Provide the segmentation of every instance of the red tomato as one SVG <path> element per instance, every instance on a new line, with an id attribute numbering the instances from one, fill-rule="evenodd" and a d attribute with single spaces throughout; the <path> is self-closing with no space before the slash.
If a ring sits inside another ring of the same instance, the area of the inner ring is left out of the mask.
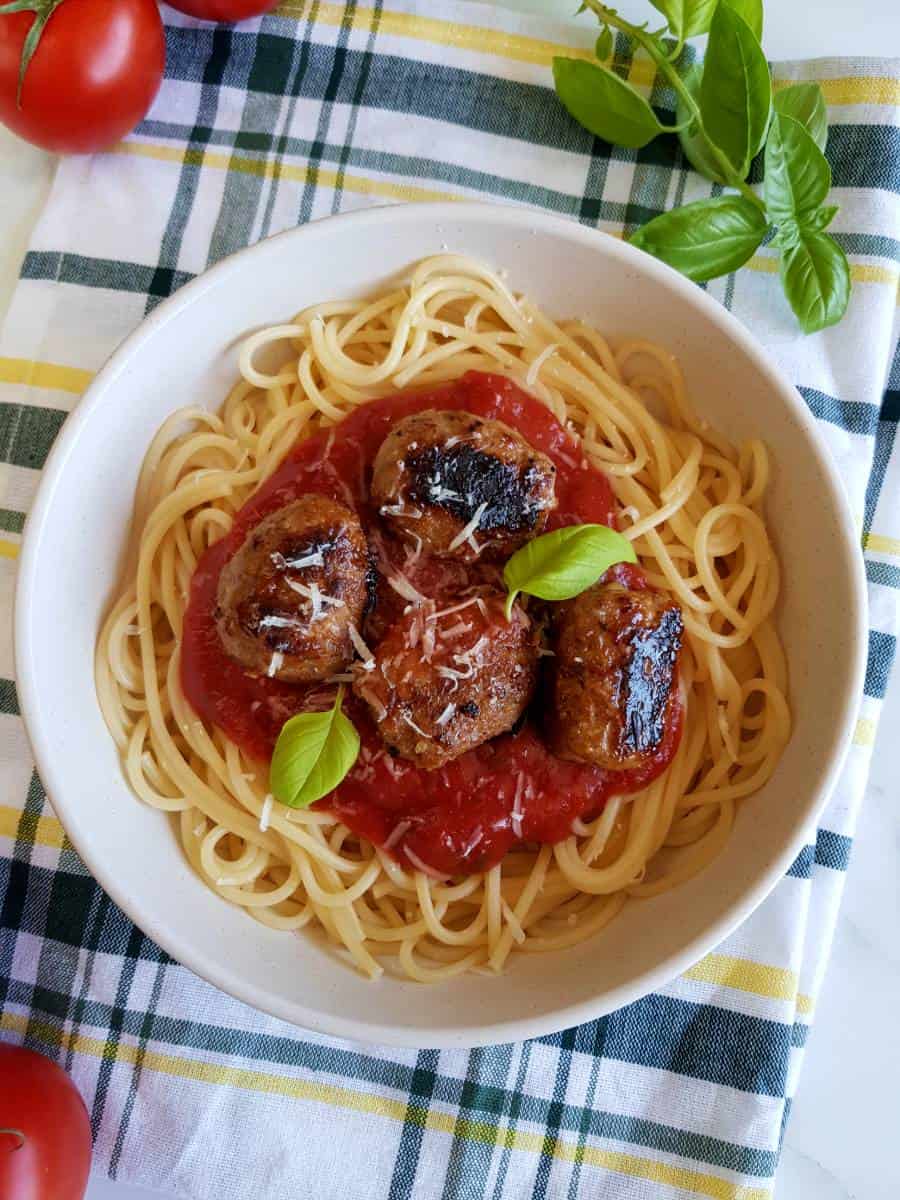
<path id="1" fill-rule="evenodd" d="M 165 52 L 164 32 L 156 0 L 56 0 L 33 0 L 38 13 L 52 11 L 24 77 L 19 106 L 17 94 L 23 45 L 36 17 L 31 11 L 0 15 L 0 121 L 24 139 L 56 153 L 90 153 L 107 148 L 130 132 L 146 113 L 159 88 L 163 75 Z"/>
<path id="2" fill-rule="evenodd" d="M 275 8 L 279 0 L 165 0 L 170 6 L 188 15 L 211 21 L 232 23 L 263 14 Z"/>
<path id="3" fill-rule="evenodd" d="M 91 1157 L 91 1128 L 85 1104 L 70 1077 L 57 1065 L 41 1055 L 17 1046 L 0 1043 L 0 1197 L 4 1200 L 81 1200 L 86 1190 Z"/>

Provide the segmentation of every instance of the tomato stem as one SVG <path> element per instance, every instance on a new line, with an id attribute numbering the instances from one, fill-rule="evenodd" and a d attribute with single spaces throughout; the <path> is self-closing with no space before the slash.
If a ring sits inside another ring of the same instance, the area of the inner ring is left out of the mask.
<path id="1" fill-rule="evenodd" d="M 23 44 L 20 62 L 16 101 L 18 110 L 22 107 L 22 91 L 26 72 L 35 53 L 47 24 L 55 11 L 64 0 L 10 0 L 10 2 L 0 5 L 0 15 L 9 15 L 22 12 L 30 12 L 34 14 L 34 19 Z"/>
<path id="2" fill-rule="evenodd" d="M 25 1145 L 26 1137 L 22 1131 L 14 1128 L 0 1128 L 0 1135 L 6 1134 L 18 1139 L 18 1144 L 12 1149 L 15 1151 L 20 1149 Z"/>

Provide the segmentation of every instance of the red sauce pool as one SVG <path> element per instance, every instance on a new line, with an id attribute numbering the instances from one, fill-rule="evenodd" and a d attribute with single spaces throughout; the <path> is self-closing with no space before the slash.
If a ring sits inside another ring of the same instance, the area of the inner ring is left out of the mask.
<path id="1" fill-rule="evenodd" d="M 558 508 L 550 516 L 549 529 L 582 522 L 616 525 L 616 505 L 607 479 L 584 459 L 577 443 L 543 405 L 505 377 L 471 372 L 458 381 L 427 392 L 403 393 L 369 403 L 352 412 L 333 431 L 301 441 L 267 482 L 243 505 L 229 534 L 203 554 L 193 577 L 183 632 L 181 670 L 184 693 L 200 717 L 217 725 L 249 755 L 267 764 L 283 722 L 303 708 L 320 685 L 298 685 L 250 675 L 224 653 L 213 618 L 219 574 L 256 522 L 307 492 L 318 492 L 355 507 L 370 537 L 380 524 L 367 499 L 371 464 L 384 437 L 402 416 L 428 409 L 463 410 L 511 425 L 556 463 Z M 334 813 L 353 831 L 381 846 L 391 839 L 390 854 L 407 866 L 406 849 L 440 875 L 480 872 L 496 864 L 517 841 L 555 843 L 569 836 L 573 819 L 598 813 L 609 796 L 637 791 L 666 769 L 676 750 L 681 736 L 681 706 L 673 703 L 665 736 L 651 762 L 633 771 L 611 771 L 562 761 L 551 754 L 530 720 L 516 735 L 504 735 L 437 770 L 428 772 L 387 753 L 366 707 L 347 694 L 344 707 L 361 734 L 361 757 L 337 790 L 314 806 Z M 465 567 L 454 568 L 449 577 L 423 557 L 407 573 L 418 589 L 438 600 L 465 584 Z M 647 586 L 638 568 L 622 565 L 611 571 L 631 587 Z M 380 587 L 377 619 L 391 618 L 390 606 L 406 603 Z M 404 549 L 384 538 L 384 552 L 401 566 Z"/>

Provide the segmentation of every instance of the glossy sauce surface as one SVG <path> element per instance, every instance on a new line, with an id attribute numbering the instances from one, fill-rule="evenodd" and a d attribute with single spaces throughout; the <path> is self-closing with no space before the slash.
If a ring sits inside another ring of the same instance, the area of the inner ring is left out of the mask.
<path id="1" fill-rule="evenodd" d="M 461 410 L 505 422 L 556 463 L 558 507 L 550 514 L 548 530 L 585 521 L 615 526 L 615 502 L 607 478 L 586 462 L 577 443 L 542 404 L 504 377 L 471 372 L 456 382 L 430 391 L 390 396 L 359 407 L 331 431 L 301 441 L 275 473 L 240 509 L 231 532 L 204 554 L 193 577 L 183 633 L 182 680 L 185 695 L 201 717 L 217 725 L 250 756 L 267 763 L 283 722 L 326 693 L 322 684 L 292 684 L 247 674 L 223 649 L 213 617 L 220 571 L 261 518 L 308 492 L 323 493 L 356 509 L 384 568 L 400 569 L 418 590 L 439 602 L 451 603 L 468 585 L 499 582 L 500 567 L 441 563 L 423 556 L 411 564 L 409 549 L 389 537 L 368 498 L 372 462 L 385 436 L 402 416 L 429 409 Z M 473 873 L 494 866 L 517 841 L 553 843 L 568 837 L 574 818 L 596 815 L 610 795 L 636 791 L 664 770 L 676 751 L 682 726 L 679 703 L 670 704 L 665 733 L 653 758 L 638 770 L 610 771 L 560 760 L 550 753 L 540 735 L 541 690 L 537 691 L 531 717 L 517 733 L 501 736 L 439 769 L 428 772 L 388 753 L 365 706 L 348 694 L 344 705 L 362 737 L 361 757 L 337 790 L 315 806 L 333 812 L 351 829 L 388 850 L 400 863 L 422 865 L 441 875 Z M 365 635 L 375 637 L 409 602 L 383 583 Z M 646 587 L 639 568 L 622 565 L 608 573 L 630 587 Z"/>

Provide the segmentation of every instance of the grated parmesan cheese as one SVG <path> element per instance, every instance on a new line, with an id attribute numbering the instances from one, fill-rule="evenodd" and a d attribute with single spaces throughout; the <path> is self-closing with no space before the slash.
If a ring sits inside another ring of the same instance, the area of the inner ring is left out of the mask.
<path id="1" fill-rule="evenodd" d="M 447 629 L 439 631 L 441 638 L 446 641 L 454 640 L 464 633 L 471 631 L 471 624 L 463 621 L 459 621 L 454 625 Z"/>
<path id="2" fill-rule="evenodd" d="M 427 598 L 415 588 L 408 578 L 396 570 L 386 576 L 388 584 L 402 597 L 417 605 L 427 603 Z"/>
<path id="3" fill-rule="evenodd" d="M 407 551 L 404 567 L 408 568 L 412 566 L 417 562 L 421 555 L 423 547 L 423 539 L 418 534 L 410 533 L 410 537 L 416 542 L 414 551 Z"/>
<path id="4" fill-rule="evenodd" d="M 271 614 L 263 617 L 259 622 L 259 628 L 300 629 L 306 628 L 304 623 L 296 618 L 288 618 L 279 616 L 275 614 Z"/>
<path id="5" fill-rule="evenodd" d="M 388 754 L 384 758 L 384 765 L 389 774 L 396 780 L 402 777 L 402 768 L 396 764 L 392 756 Z"/>
<path id="6" fill-rule="evenodd" d="M 320 461 L 320 465 L 329 459 L 331 450 L 335 440 L 336 432 L 335 428 L 331 428 L 323 452 L 322 457 Z"/>
<path id="7" fill-rule="evenodd" d="M 423 516 L 423 512 L 417 508 L 406 508 L 402 502 L 400 503 L 383 505 L 379 510 L 380 515 L 390 515 L 406 517 L 413 519 L 421 519 Z"/>
<path id="8" fill-rule="evenodd" d="M 489 639 L 483 634 L 472 647 L 465 651 L 453 656 L 454 661 L 462 663 L 468 666 L 473 666 L 472 659 L 475 658 L 475 665 L 481 665 L 481 659 L 483 648 L 489 644 Z"/>
<path id="9" fill-rule="evenodd" d="M 435 630 L 434 625 L 425 623 L 422 632 L 422 651 L 424 660 L 431 663 L 435 647 Z"/>
<path id="10" fill-rule="evenodd" d="M 376 721 L 381 722 L 387 715 L 387 709 L 380 699 L 376 696 L 367 688 L 359 687 L 359 694 L 374 708 L 379 710 L 376 716 Z"/>
<path id="11" fill-rule="evenodd" d="M 441 482 L 438 473 L 426 480 L 426 484 L 429 500 L 435 504 L 440 504 L 447 501 L 462 501 L 463 497 L 458 491 L 447 487 Z"/>
<path id="12" fill-rule="evenodd" d="M 449 703 L 437 719 L 435 723 L 438 727 L 444 727 L 452 718 L 456 711 L 456 705 L 453 703 Z"/>
<path id="13" fill-rule="evenodd" d="M 309 601 L 311 606 L 310 624 L 325 616 L 325 606 L 344 607 L 344 601 L 322 592 L 314 581 L 308 586 L 292 580 L 286 580 L 287 585 L 295 592 Z"/>
<path id="14" fill-rule="evenodd" d="M 349 635 L 354 648 L 359 656 L 363 661 L 363 668 L 366 670 L 373 670 L 375 666 L 375 659 L 373 654 L 365 642 L 354 624 L 351 622 L 348 626 Z"/>
<path id="15" fill-rule="evenodd" d="M 460 611 L 474 604 L 478 603 L 479 598 L 472 598 L 461 603 L 445 609 L 433 613 L 426 619 L 429 621 L 437 621 L 444 617 Z"/>
<path id="16" fill-rule="evenodd" d="M 457 535 L 453 539 L 448 546 L 448 551 L 452 552 L 469 539 L 478 529 L 481 518 L 487 508 L 487 502 L 482 502 L 476 509 L 471 519 Z M 476 553 L 481 552 L 476 544 L 475 549 Z"/>
<path id="17" fill-rule="evenodd" d="M 404 722 L 422 737 L 428 740 L 432 740 L 430 735 L 420 728 L 411 718 L 402 712 L 399 715 Z"/>
<path id="18" fill-rule="evenodd" d="M 281 569 L 299 570 L 311 566 L 324 566 L 324 552 L 320 549 L 297 558 L 286 558 L 279 552 L 275 552 L 270 556 L 273 564 Z"/>
<path id="19" fill-rule="evenodd" d="M 475 668 L 473 663 L 466 663 L 468 670 L 464 672 L 447 666 L 438 666 L 437 673 L 443 677 L 454 681 L 471 679 L 475 672 Z M 454 656 L 457 660 L 460 656 Z"/>
<path id="20" fill-rule="evenodd" d="M 516 788 L 512 809 L 510 813 L 511 824 L 516 837 L 521 839 L 523 835 L 522 824 L 523 813 L 521 808 L 521 804 L 524 781 L 524 774 L 520 771 L 517 775 Z"/>
<path id="21" fill-rule="evenodd" d="M 259 820 L 259 828 L 261 832 L 266 832 L 269 827 L 270 820 L 274 799 L 273 795 L 267 794 L 264 800 Z"/>
<path id="22" fill-rule="evenodd" d="M 467 842 L 462 851 L 462 857 L 465 858 L 484 840 L 484 833 L 482 827 L 478 826 L 475 831 L 473 837 Z"/>

